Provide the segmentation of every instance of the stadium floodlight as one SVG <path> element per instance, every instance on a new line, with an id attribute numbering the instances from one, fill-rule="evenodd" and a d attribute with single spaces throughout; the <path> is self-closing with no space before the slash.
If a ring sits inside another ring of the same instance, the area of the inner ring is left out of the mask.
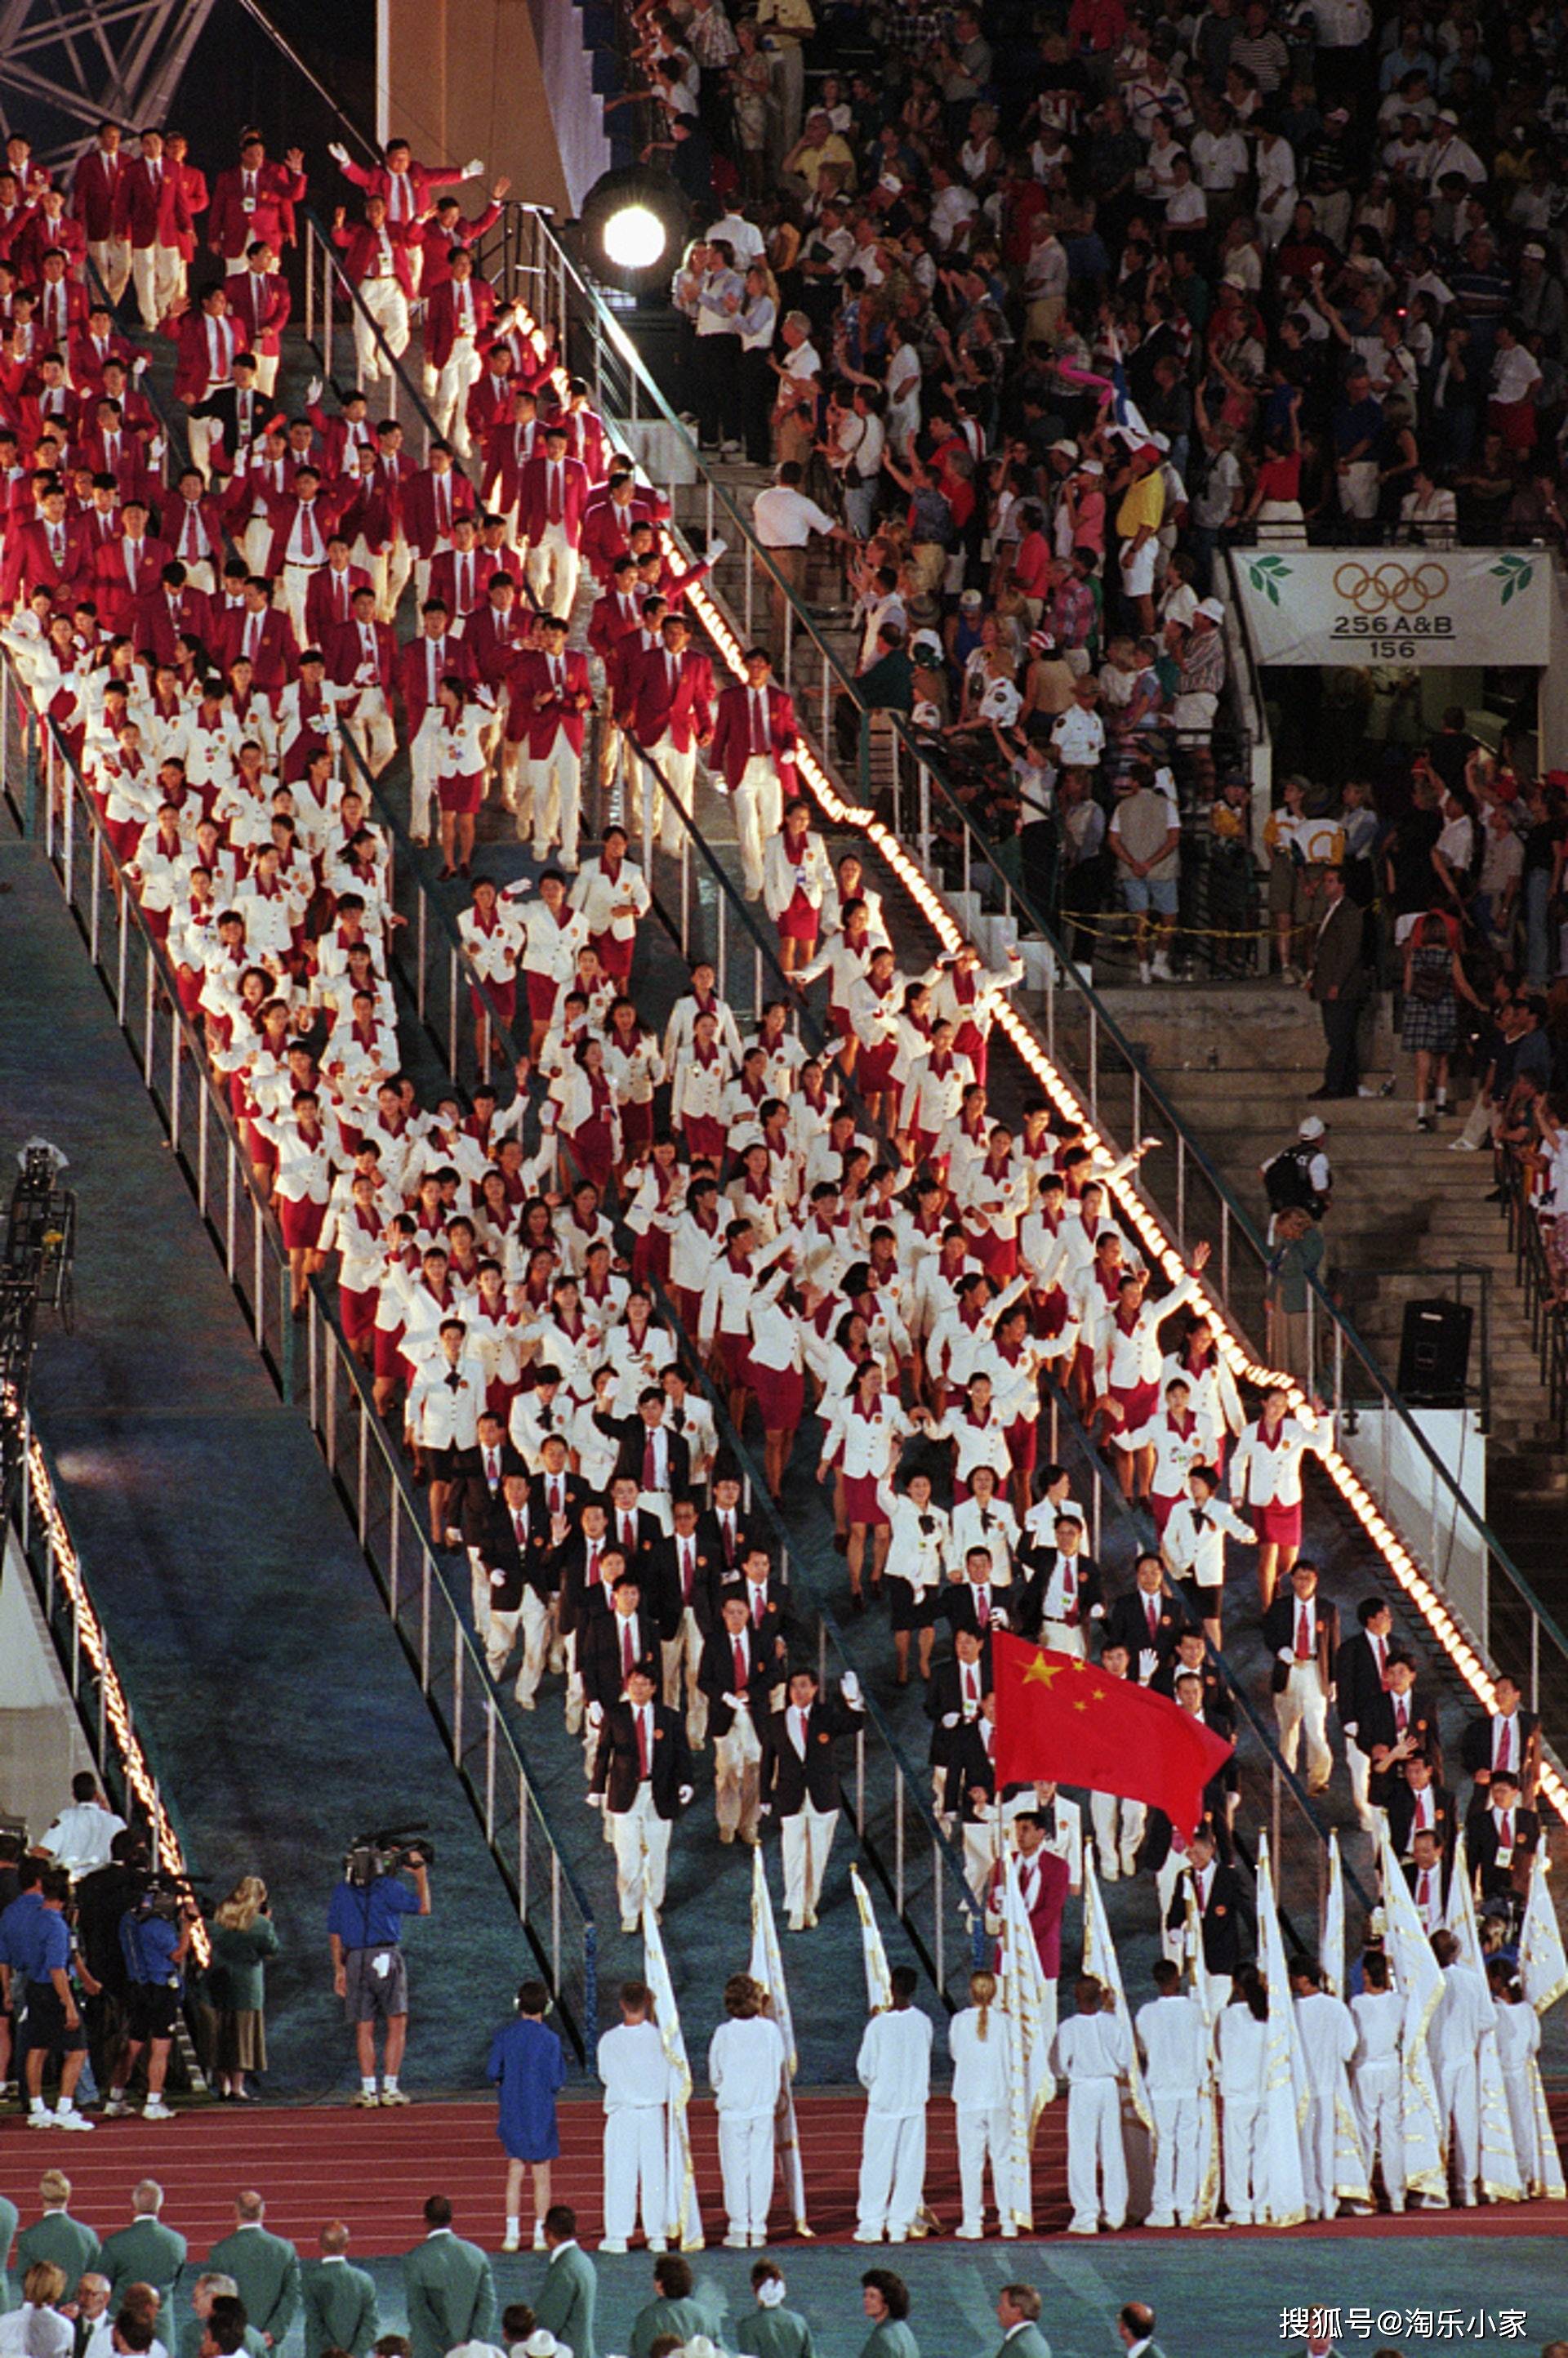
<path id="1" fill-rule="evenodd" d="M 639 165 L 607 171 L 593 186 L 583 203 L 579 222 L 582 256 L 595 277 L 636 297 L 649 297 L 676 265 L 689 228 L 690 206 L 683 190 L 668 174 Z"/>

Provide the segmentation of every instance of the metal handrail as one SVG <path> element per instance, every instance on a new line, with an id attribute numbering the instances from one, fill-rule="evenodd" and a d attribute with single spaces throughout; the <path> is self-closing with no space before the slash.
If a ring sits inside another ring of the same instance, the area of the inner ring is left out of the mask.
<path id="1" fill-rule="evenodd" d="M 1506 1192 L 1502 1215 L 1508 1222 L 1509 1245 L 1514 1254 L 1516 1282 L 1519 1284 L 1547 1402 L 1548 1414 L 1556 1430 L 1559 1448 L 1568 1447 L 1568 1322 L 1552 1316 L 1550 1306 L 1557 1295 L 1535 1207 L 1531 1205 L 1522 1168 L 1509 1156 L 1502 1176 Z"/>
<path id="2" fill-rule="evenodd" d="M 77 919 L 77 827 L 90 849 L 86 934 L 92 961 L 111 992 L 118 1022 L 137 1048 L 133 1023 L 140 998 L 143 1033 L 137 1063 L 243 1304 L 246 1300 L 257 1344 L 287 1401 L 297 1398 L 304 1375 L 310 1423 L 341 1492 L 357 1479 L 357 1531 L 438 1725 L 448 1736 L 455 1766 L 474 1799 L 492 1855 L 517 1898 L 520 1916 L 585 2060 L 590 2060 L 596 2030 L 596 1932 L 592 1908 L 559 1844 L 528 1767 L 497 1703 L 495 1686 L 424 1534 L 419 1505 L 381 1425 L 362 1370 L 342 1336 L 331 1292 L 319 1276 L 310 1281 L 304 1370 L 288 1307 L 288 1259 L 276 1218 L 264 1202 L 232 1112 L 212 1080 L 201 1042 L 180 1005 L 177 978 L 165 950 L 154 940 L 69 747 L 52 720 L 38 721 L 7 655 L 0 658 L 6 721 L 19 712 L 26 729 L 25 776 L 42 760 L 46 853 Z M 577 1911 L 582 1934 L 583 1978 L 580 2010 L 562 1990 L 562 1898 Z M 550 1864 L 547 1921 L 536 1924 L 530 1909 L 530 1823 L 546 1844 Z M 496 1799 L 503 1768 L 515 1781 L 518 1820 L 516 1851 L 498 1843 Z M 387 1563 L 372 1551 L 371 1485 L 378 1457 L 388 1500 Z M 181 1147 L 185 1061 L 198 1076 L 196 1164 Z M 437 1679 L 433 1600 L 444 1606 L 452 1679 L 450 1710 Z M 474 1731 L 463 1728 L 464 1701 L 470 1683 L 481 1695 L 482 1764 L 478 1785 L 467 1758 Z M 339 1461 L 340 1388 L 355 1420 L 355 1467 Z M 169 1090 L 159 1102 L 157 1023 L 168 1015 Z M 416 1639 L 399 1622 L 399 1609 L 412 1610 L 405 1553 L 412 1554 L 418 1593 Z M 211 1202 L 219 1192 L 211 1172 L 213 1142 L 224 1162 L 221 1237 Z M 145 991 L 128 988 L 131 941 L 141 946 Z M 102 898 L 106 884 L 114 896 L 112 946 L 103 940 Z M 251 1221 L 251 1255 L 235 1251 L 243 1208 Z M 1 784 L 19 815 L 8 744 Z M 275 1343 L 268 1326 L 275 1304 L 278 1313 Z"/>

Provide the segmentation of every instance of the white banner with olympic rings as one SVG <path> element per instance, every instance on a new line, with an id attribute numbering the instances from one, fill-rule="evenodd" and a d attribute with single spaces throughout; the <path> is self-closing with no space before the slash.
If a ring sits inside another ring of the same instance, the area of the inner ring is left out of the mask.
<path id="1" fill-rule="evenodd" d="M 1546 665 L 1549 659 L 1553 595 L 1551 555 L 1539 549 L 1238 549 L 1232 558 L 1240 607 L 1259 665 Z"/>

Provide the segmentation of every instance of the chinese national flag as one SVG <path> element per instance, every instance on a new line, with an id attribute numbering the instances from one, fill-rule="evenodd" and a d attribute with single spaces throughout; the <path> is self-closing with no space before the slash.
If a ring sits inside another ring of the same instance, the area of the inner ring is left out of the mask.
<path id="1" fill-rule="evenodd" d="M 1015 1782 L 1056 1781 L 1142 1802 L 1162 1810 L 1183 1837 L 1190 1835 L 1201 1819 L 1203 1790 L 1232 1755 L 1233 1746 L 1172 1702 L 1124 1679 L 1112 1679 L 1084 1660 L 998 1632 L 991 1639 L 992 1675 L 996 1704 L 994 1765 L 998 1788 Z"/>

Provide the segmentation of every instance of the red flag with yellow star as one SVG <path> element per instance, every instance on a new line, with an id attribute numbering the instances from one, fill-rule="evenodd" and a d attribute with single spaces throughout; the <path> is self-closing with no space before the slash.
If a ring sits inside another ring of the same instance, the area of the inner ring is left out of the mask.
<path id="1" fill-rule="evenodd" d="M 1128 1680 L 1108 1677 L 1088 1662 L 997 1631 L 990 1640 L 996 1714 L 993 1758 L 998 1788 L 1016 1782 L 1056 1781 L 1146 1803 L 1165 1812 L 1177 1833 L 1188 1837 L 1200 1821 L 1204 1789 L 1224 1766 L 1235 1747 L 1173 1702 Z"/>

